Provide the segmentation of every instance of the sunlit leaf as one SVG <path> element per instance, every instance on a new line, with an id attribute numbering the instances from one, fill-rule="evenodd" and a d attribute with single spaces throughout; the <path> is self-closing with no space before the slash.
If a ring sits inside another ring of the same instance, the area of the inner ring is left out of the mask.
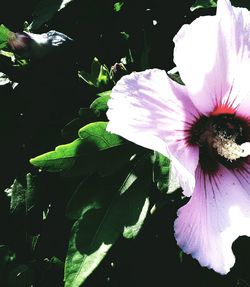
<path id="1" fill-rule="evenodd" d="M 105 122 L 94 122 L 96 123 L 92 123 L 85 126 L 79 130 L 79 136 L 81 140 L 88 141 L 94 144 L 97 148 L 102 150 L 110 147 L 118 145 L 122 143 L 122 139 L 118 136 L 114 134 L 112 134 L 106 131 L 107 123 Z"/>
<path id="2" fill-rule="evenodd" d="M 112 246 L 122 234 L 128 238 L 134 238 L 138 233 L 145 219 L 148 209 L 148 193 L 150 189 L 150 164 L 146 160 L 141 160 L 133 167 L 129 173 L 121 183 L 119 188 L 115 192 L 108 191 L 109 196 L 103 196 L 105 190 L 99 189 L 96 185 L 96 189 L 92 195 L 92 202 L 91 199 L 91 191 L 87 189 L 88 196 L 87 205 L 85 200 L 82 202 L 85 207 L 82 211 L 82 216 L 77 220 L 72 229 L 65 269 L 65 287 L 79 287 L 96 268 Z M 111 190 L 112 186 L 110 182 Z"/>
<path id="3" fill-rule="evenodd" d="M 14 180 L 14 182 L 12 186 L 11 187 L 11 197 L 10 210 L 12 213 L 19 212 L 23 210 L 25 210 L 26 191 L 26 187 L 24 187 L 18 180 Z"/>
<path id="4" fill-rule="evenodd" d="M 62 3 L 61 4 L 58 11 L 59 11 L 66 7 L 69 3 L 73 1 L 74 0 L 64 0 L 60 2 Z"/>
<path id="5" fill-rule="evenodd" d="M 91 71 L 92 72 L 88 73 L 82 70 L 78 72 L 79 77 L 84 80 L 84 81 L 90 85 L 94 86 L 98 88 L 102 86 L 105 86 L 110 80 L 110 74 L 108 68 L 104 65 L 102 65 L 96 57 L 93 60 L 91 67 Z"/>
<path id="6" fill-rule="evenodd" d="M 0 245 L 0 273 L 2 269 L 3 271 L 4 269 L 4 267 L 8 264 L 12 262 L 16 259 L 16 254 L 7 247 L 9 246 L 4 245 Z"/>
<path id="7" fill-rule="evenodd" d="M 110 96 L 110 95 L 112 91 L 110 90 L 106 91 L 96 94 L 101 97 L 104 96 Z"/>
<path id="8" fill-rule="evenodd" d="M 8 76 L 1 72 L 0 73 L 0 86 L 7 85 L 5 84 L 10 84 L 11 82 L 8 77 Z"/>
<path id="9" fill-rule="evenodd" d="M 7 47 L 8 43 L 8 42 L 10 38 L 14 33 L 12 32 L 6 27 L 2 24 L 0 26 L 0 49 L 3 49 Z"/>
<path id="10" fill-rule="evenodd" d="M 102 115 L 105 115 L 107 110 L 108 110 L 108 106 L 107 103 L 110 98 L 110 96 L 108 95 L 104 95 L 94 100 L 90 106 L 90 108 L 98 118 L 99 117 Z"/>
<path id="11" fill-rule="evenodd" d="M 128 239 L 132 239 L 136 237 L 139 233 L 143 225 L 149 210 L 150 202 L 148 197 L 145 197 L 145 199 L 142 206 L 141 201 L 141 196 L 142 196 L 139 192 L 135 194 L 133 200 L 129 206 L 129 209 L 131 213 L 132 214 L 136 212 L 138 212 L 134 210 L 138 209 L 138 202 L 140 203 L 140 207 L 139 205 L 140 210 L 140 214 L 137 219 L 137 221 L 130 225 L 125 226 L 123 232 L 123 236 Z M 140 187 L 143 188 L 143 187 L 144 186 Z"/>
<path id="12" fill-rule="evenodd" d="M 34 199 L 36 191 L 36 177 L 32 175 L 30 173 L 26 175 L 26 181 L 23 185 L 17 180 L 15 179 L 13 184 L 10 188 L 9 191 L 11 195 L 10 210 L 13 213 L 20 212 L 18 211 L 25 210 L 25 213 L 28 213 L 32 208 L 34 204 Z"/>
<path id="13" fill-rule="evenodd" d="M 36 166 L 52 172 L 58 172 L 65 171 L 70 169 L 80 160 L 82 164 L 79 165 L 80 173 L 84 173 L 84 168 L 88 171 L 89 169 L 91 173 L 96 166 L 95 158 L 98 160 L 97 152 L 122 144 L 122 139 L 116 135 L 106 131 L 107 122 L 95 122 L 85 126 L 79 130 L 79 138 L 72 142 L 68 144 L 63 145 L 56 147 L 55 151 L 52 151 L 39 156 L 30 160 L 31 163 Z M 83 170 L 80 170 L 82 166 Z"/>
<path id="14" fill-rule="evenodd" d="M 118 2 L 114 3 L 114 8 L 115 12 L 119 12 L 122 8 L 124 4 L 124 2 Z"/>
<path id="15" fill-rule="evenodd" d="M 192 5 L 190 9 L 191 11 L 195 11 L 196 9 L 203 8 L 213 8 L 217 6 L 217 1 L 215 0 L 196 0 L 196 2 Z"/>

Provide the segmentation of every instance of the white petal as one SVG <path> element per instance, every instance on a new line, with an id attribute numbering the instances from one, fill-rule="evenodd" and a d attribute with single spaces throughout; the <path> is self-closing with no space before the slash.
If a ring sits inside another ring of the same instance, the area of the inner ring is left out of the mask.
<path id="1" fill-rule="evenodd" d="M 250 69 L 249 57 L 250 53 L 249 25 L 250 19 L 250 13 L 245 9 L 232 7 L 228 0 L 218 0 L 217 11 L 216 16 L 208 16 L 198 18 L 189 25 L 184 25 L 174 39 L 175 44 L 174 59 L 182 79 L 186 85 L 192 100 L 195 105 L 202 113 L 207 114 L 213 111 L 216 107 L 224 104 L 231 107 L 236 108 L 244 96 L 249 95 L 250 87 L 246 78 L 249 75 Z"/>
<path id="2" fill-rule="evenodd" d="M 194 186 L 194 175 L 198 160 L 198 148 L 189 146 L 187 142 L 187 131 L 192 123 L 198 115 L 192 103 L 186 95 L 186 88 L 171 80 L 163 70 L 153 69 L 137 73 L 133 73 L 121 79 L 112 90 L 111 99 L 108 103 L 109 108 L 107 115 L 110 121 L 106 130 L 117 134 L 139 145 L 159 152 L 171 159 L 182 179 L 181 185 L 188 196 L 192 193 Z"/>
<path id="3" fill-rule="evenodd" d="M 191 255 L 198 260 L 201 265 L 212 269 L 219 273 L 224 274 L 228 273 L 235 262 L 235 258 L 232 249 L 232 243 L 240 236 L 245 235 L 250 236 L 250 198 L 248 192 L 243 188 L 238 180 L 231 172 L 221 165 L 217 174 L 213 176 L 206 175 L 199 169 L 197 169 L 196 180 L 196 187 L 193 195 L 189 202 L 178 211 L 178 217 L 175 222 L 175 234 L 178 245 L 182 248 L 184 252 Z"/>

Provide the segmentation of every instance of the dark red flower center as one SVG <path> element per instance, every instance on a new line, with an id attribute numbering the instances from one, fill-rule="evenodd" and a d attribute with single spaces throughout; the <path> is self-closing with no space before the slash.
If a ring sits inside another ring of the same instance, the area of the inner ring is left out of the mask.
<path id="1" fill-rule="evenodd" d="M 218 164 L 220 163 L 231 169 L 242 167 L 247 160 L 248 156 L 247 150 L 250 145 L 250 123 L 248 119 L 238 116 L 234 113 L 217 113 L 211 113 L 210 117 L 202 116 L 194 123 L 189 131 L 188 142 L 192 145 L 198 145 L 200 150 L 200 165 L 204 172 L 211 174 L 215 173 L 218 169 Z"/>

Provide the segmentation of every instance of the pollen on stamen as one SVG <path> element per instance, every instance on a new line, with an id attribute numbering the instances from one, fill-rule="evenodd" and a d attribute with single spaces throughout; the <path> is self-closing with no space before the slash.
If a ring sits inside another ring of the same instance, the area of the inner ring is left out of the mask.
<path id="1" fill-rule="evenodd" d="M 235 141 L 235 137 L 231 136 L 233 137 L 228 138 L 224 136 L 224 135 L 220 133 L 213 139 L 213 143 L 212 145 L 215 150 L 216 148 L 216 150 L 218 154 L 231 162 L 242 157 L 246 157 L 250 155 L 250 143 L 248 142 L 242 143 L 244 144 L 238 145 Z"/>

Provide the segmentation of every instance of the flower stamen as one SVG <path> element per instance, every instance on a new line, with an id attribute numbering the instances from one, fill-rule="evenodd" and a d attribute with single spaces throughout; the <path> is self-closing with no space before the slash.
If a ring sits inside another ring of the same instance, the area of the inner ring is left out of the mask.
<path id="1" fill-rule="evenodd" d="M 250 155 L 250 142 L 246 142 L 241 144 L 240 145 L 236 143 L 236 137 L 237 136 L 233 135 L 229 137 L 225 136 L 222 132 L 215 136 L 213 140 L 212 147 L 216 150 L 218 154 L 231 162 L 242 157 L 246 157 Z"/>

